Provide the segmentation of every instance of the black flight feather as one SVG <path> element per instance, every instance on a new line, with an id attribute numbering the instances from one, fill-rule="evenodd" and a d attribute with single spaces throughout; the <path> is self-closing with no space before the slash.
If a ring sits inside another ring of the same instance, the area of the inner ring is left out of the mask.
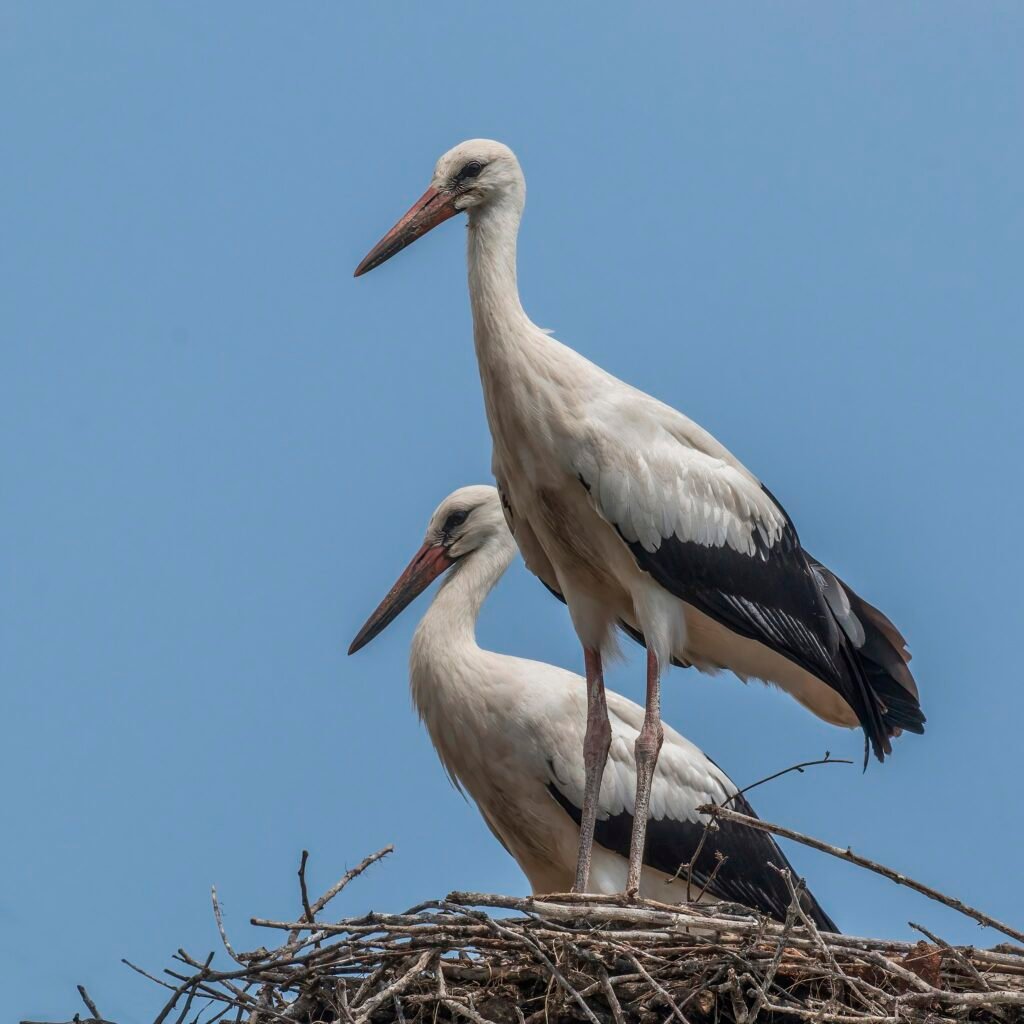
<path id="1" fill-rule="evenodd" d="M 784 881 L 772 867 L 789 870 L 795 879 L 796 875 L 782 851 L 769 835 L 731 822 L 719 821 L 717 829 L 710 830 L 692 870 L 695 896 L 707 882 L 718 863 L 718 853 L 724 858 L 707 890 L 718 899 L 742 904 L 780 921 L 785 919 L 790 897 Z M 643 864 L 672 877 L 693 858 L 705 833 L 703 821 L 680 821 L 667 817 L 649 819 L 643 859 Z M 628 859 L 633 825 L 633 814 L 624 811 L 596 820 L 595 839 L 597 844 Z M 806 892 L 803 906 L 819 928 L 832 932 L 839 930 L 811 893 Z M 554 781 L 547 786 L 553 797 L 578 825 L 583 811 L 559 789 Z M 748 803 L 741 794 L 730 803 L 740 813 L 756 816 Z"/>

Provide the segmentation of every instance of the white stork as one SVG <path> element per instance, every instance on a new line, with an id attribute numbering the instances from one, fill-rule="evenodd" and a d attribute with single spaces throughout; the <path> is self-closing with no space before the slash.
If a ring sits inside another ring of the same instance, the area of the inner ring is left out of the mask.
<path id="1" fill-rule="evenodd" d="M 441 573 L 450 573 L 415 631 L 410 659 L 412 698 L 453 785 L 471 796 L 491 831 L 522 868 L 534 893 L 566 892 L 574 880 L 585 781 L 577 755 L 587 723 L 587 693 L 584 678 L 554 666 L 480 649 L 474 630 L 483 601 L 513 560 L 517 548 L 504 520 L 498 494 L 492 486 L 469 486 L 450 494 L 431 516 L 422 547 L 352 642 L 350 655 L 368 643 Z M 669 727 L 654 777 L 641 892 L 647 898 L 679 903 L 707 888 L 703 898 L 738 902 L 780 920 L 785 917 L 789 891 L 774 868 L 790 868 L 783 853 L 768 835 L 722 821 L 700 847 L 707 819 L 695 808 L 728 800 L 744 813 L 754 813 L 728 777 L 694 745 Z M 631 752 L 645 716 L 642 708 L 612 691 L 607 693 L 612 737 L 600 795 L 591 880 L 592 891 L 609 894 L 621 891 L 626 880 L 635 788 L 635 765 Z M 820 927 L 835 932 L 837 927 L 810 895 L 806 907 Z M 698 854 L 691 873 L 678 870 Z"/>
<path id="2" fill-rule="evenodd" d="M 617 625 L 648 646 L 646 714 L 636 742 L 637 794 L 627 891 L 637 890 L 652 776 L 661 744 L 660 675 L 671 660 L 709 673 L 728 668 L 744 680 L 753 678 L 776 684 L 824 720 L 845 727 L 861 726 L 879 761 L 891 751 L 890 739 L 904 729 L 922 733 L 923 720 L 903 638 L 887 618 L 801 548 L 794 525 L 766 487 L 711 435 L 679 412 L 615 378 L 531 323 L 521 305 L 516 282 L 516 241 L 525 199 L 525 180 L 510 148 L 490 140 L 464 141 L 439 159 L 429 189 L 358 266 L 356 277 L 376 267 L 436 225 L 467 210 L 469 282 L 475 343 L 493 446 L 493 468 L 508 520 L 528 567 L 567 604 L 583 648 L 589 695 L 584 755 L 586 782 L 576 889 L 586 891 L 599 784 L 611 736 L 603 692 L 602 653 L 612 648 Z"/>

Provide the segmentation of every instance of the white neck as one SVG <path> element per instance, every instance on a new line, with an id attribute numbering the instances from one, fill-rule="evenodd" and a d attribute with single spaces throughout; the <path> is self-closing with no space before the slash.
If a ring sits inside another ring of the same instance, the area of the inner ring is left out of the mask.
<path id="1" fill-rule="evenodd" d="M 468 233 L 468 274 L 476 350 L 482 371 L 504 364 L 516 342 L 531 333 L 532 325 L 520 302 L 517 283 L 516 256 L 517 237 L 522 213 L 522 204 L 511 196 L 497 199 L 485 206 L 470 211 Z"/>
<path id="2" fill-rule="evenodd" d="M 468 231 L 468 262 L 470 290 L 474 319 L 486 322 L 495 316 L 510 319 L 526 319 L 518 295 L 516 263 L 517 238 L 522 211 L 520 206 L 512 200 L 500 199 L 491 204 L 470 211 Z"/>
<path id="3" fill-rule="evenodd" d="M 486 723 L 494 718 L 486 713 L 496 686 L 503 686 L 504 675 L 493 668 L 502 657 L 480 649 L 476 642 L 475 627 L 483 601 L 509 565 L 516 550 L 511 535 L 503 530 L 474 552 L 463 557 L 451 571 L 414 633 L 410 655 L 410 686 L 413 703 L 450 778 L 475 793 L 474 779 L 488 755 Z"/>
<path id="4" fill-rule="evenodd" d="M 477 650 L 475 628 L 483 602 L 513 560 L 516 549 L 511 534 L 505 531 L 493 535 L 479 548 L 462 558 L 449 573 L 417 628 L 413 642 L 413 659 L 421 655 L 432 659 L 442 649 L 448 659 L 466 650 Z"/>

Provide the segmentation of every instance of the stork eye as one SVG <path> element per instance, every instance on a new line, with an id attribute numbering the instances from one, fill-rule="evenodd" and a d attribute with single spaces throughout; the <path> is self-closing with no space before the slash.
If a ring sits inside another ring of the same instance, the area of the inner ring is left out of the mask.
<path id="1" fill-rule="evenodd" d="M 449 514 L 444 523 L 443 530 L 444 534 L 449 534 L 455 529 L 463 524 L 467 519 L 469 515 L 469 510 L 458 510 Z"/>
<path id="2" fill-rule="evenodd" d="M 483 164 L 476 160 L 468 162 L 458 173 L 457 178 L 460 181 L 470 178 L 475 178 L 483 171 Z"/>

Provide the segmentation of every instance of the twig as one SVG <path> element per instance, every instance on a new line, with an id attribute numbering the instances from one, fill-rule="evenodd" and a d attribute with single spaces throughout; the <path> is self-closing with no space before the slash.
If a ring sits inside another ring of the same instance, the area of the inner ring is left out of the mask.
<path id="1" fill-rule="evenodd" d="M 791 902 L 805 929 L 816 943 L 837 977 L 856 993 L 866 1007 L 874 1011 L 879 1009 L 864 992 L 864 988 L 871 988 L 873 992 L 879 993 L 878 989 L 864 982 L 852 978 L 840 965 L 834 952 L 825 941 L 816 925 L 802 905 L 802 897 L 806 887 L 803 878 L 794 883 L 790 870 L 768 865 L 781 876 L 790 894 Z"/>
<path id="2" fill-rule="evenodd" d="M 188 1014 L 198 989 L 201 977 L 205 975 L 206 970 L 215 955 L 211 952 L 208 957 L 200 976 L 193 980 L 193 984 L 189 992 L 184 1006 L 177 1020 L 176 1024 L 183 1024 Z"/>
<path id="3" fill-rule="evenodd" d="M 173 1009 L 176 1023 L 296 1024 L 322 1020 L 366 1024 L 383 1017 L 420 1024 L 460 1018 L 472 1024 L 511 1020 L 513 1024 L 598 1023 L 592 1001 L 602 1006 L 600 1020 L 612 1024 L 673 1022 L 716 1020 L 720 1024 L 767 1024 L 767 1019 L 824 1024 L 984 1024 L 1024 1020 L 1024 950 L 955 948 L 920 929 L 935 945 L 867 938 L 820 932 L 801 902 L 802 882 L 782 872 L 791 902 L 781 924 L 731 903 L 667 904 L 652 900 L 573 894 L 522 898 L 479 893 L 452 893 L 449 899 L 425 901 L 405 914 L 367 914 L 329 924 L 315 922 L 317 904 L 306 891 L 299 921 L 254 920 L 286 941 L 276 948 L 240 954 L 223 971 L 179 948 L 165 981 L 131 964 L 131 968 L 164 988 L 166 1002 L 156 1021 L 165 1024 Z M 92 1016 L 69 1024 L 112 1024 Z M 478 1000 L 496 997 L 494 1014 Z M 911 959 L 924 956 L 925 972 Z M 214 893 L 215 918 L 221 909 Z"/>
<path id="4" fill-rule="evenodd" d="M 200 974 L 183 982 L 175 989 L 170 998 L 161 1011 L 155 1019 L 154 1024 L 162 1024 L 173 1009 L 181 995 L 196 984 L 197 979 L 201 980 L 205 978 L 209 963 L 212 959 L 213 954 L 211 953 L 206 965 Z M 191 996 L 188 1003 L 191 1004 Z"/>
<path id="5" fill-rule="evenodd" d="M 965 971 L 986 991 L 991 991 L 991 986 L 967 957 L 962 954 L 958 949 L 943 939 L 922 926 L 913 922 L 908 922 L 910 927 L 926 936 L 934 944 L 940 947 L 952 956 Z"/>
<path id="6" fill-rule="evenodd" d="M 394 851 L 394 847 L 391 843 L 387 846 L 363 859 L 357 866 L 347 871 L 340 880 L 312 904 L 309 913 L 311 918 L 321 911 L 354 879 L 360 875 L 369 867 Z"/>
<path id="7" fill-rule="evenodd" d="M 103 1019 L 94 1002 L 83 985 L 79 984 L 77 987 L 79 994 L 93 1018 L 98 1021 Z"/>
<path id="8" fill-rule="evenodd" d="M 244 965 L 244 961 L 240 959 L 229 942 L 224 925 L 222 913 L 215 885 L 211 885 L 211 897 L 216 924 L 223 944 L 230 957 L 237 963 Z"/>
<path id="9" fill-rule="evenodd" d="M 122 958 L 121 962 L 147 979 L 163 987 L 173 990 L 173 986 L 149 973 L 129 960 Z"/>
<path id="10" fill-rule="evenodd" d="M 718 806 L 726 807 L 739 797 L 760 786 L 792 772 L 802 773 L 807 767 L 829 764 L 844 764 L 849 765 L 854 764 L 853 760 L 832 758 L 829 750 L 825 752 L 824 758 L 799 763 L 765 777 L 738 790 L 725 800 Z"/>
<path id="11" fill-rule="evenodd" d="M 441 1003 L 460 1015 L 464 1016 L 476 1024 L 494 1024 L 494 1022 L 490 1021 L 483 1017 L 474 1009 L 458 1000 L 448 997 L 440 1000 Z"/>
<path id="12" fill-rule="evenodd" d="M 532 939 L 523 933 L 517 933 L 504 927 L 486 915 L 460 908 L 465 913 L 483 920 L 488 926 L 500 934 L 515 941 L 524 943 L 547 968 L 553 978 L 578 1004 L 591 1024 L 600 1024 L 593 1012 L 579 993 L 568 981 L 549 958 Z"/>
<path id="13" fill-rule="evenodd" d="M 640 963 L 635 955 L 630 954 L 628 958 L 648 983 L 661 997 L 672 1011 L 672 1015 L 678 1019 L 681 1024 L 690 1024 L 666 989 L 652 977 Z"/>
<path id="14" fill-rule="evenodd" d="M 697 894 L 695 902 L 699 902 L 713 883 L 720 870 L 728 859 L 728 857 L 724 855 L 719 851 L 715 851 L 716 864 L 708 876 L 705 882 Z"/>
<path id="15" fill-rule="evenodd" d="M 791 899 L 788 908 L 782 931 L 778 938 L 775 951 L 764 975 L 763 981 L 759 984 L 754 1003 L 749 1012 L 748 1024 L 755 1024 L 761 1010 L 768 1002 L 769 998 L 768 994 L 773 984 L 784 954 L 788 937 L 800 915 L 800 906 L 799 899 Z"/>
<path id="16" fill-rule="evenodd" d="M 712 817 L 708 817 L 697 846 L 693 854 L 685 866 L 687 871 L 686 892 L 686 898 L 687 902 L 692 902 L 691 893 L 694 866 L 699 858 L 710 832 L 717 829 L 717 825 Z M 677 876 L 682 867 L 675 872 Z M 674 881 L 676 876 L 672 876 Z"/>
<path id="17" fill-rule="evenodd" d="M 599 970 L 600 981 L 600 985 L 612 1014 L 615 1024 L 625 1024 L 620 1002 L 615 992 L 607 971 L 602 965 Z"/>
<path id="18" fill-rule="evenodd" d="M 697 808 L 699 812 L 713 814 L 738 824 L 785 838 L 870 870 L 961 913 L 986 926 L 1024 943 L 1024 933 L 957 899 L 944 894 L 886 866 L 856 854 L 850 849 L 844 849 L 810 837 L 791 829 L 715 805 L 703 805 Z"/>
<path id="19" fill-rule="evenodd" d="M 421 955 L 411 967 L 391 984 L 377 993 L 360 1006 L 356 1023 L 361 1024 L 369 1020 L 375 1010 L 393 997 L 405 990 L 413 979 L 421 972 L 435 955 L 433 951 L 429 950 Z"/>
<path id="20" fill-rule="evenodd" d="M 312 922 L 314 919 L 314 913 L 309 902 L 308 893 L 305 875 L 305 870 L 309 854 L 307 850 L 302 850 L 300 865 L 298 871 L 302 903 L 305 914 L 305 920 Z"/>

